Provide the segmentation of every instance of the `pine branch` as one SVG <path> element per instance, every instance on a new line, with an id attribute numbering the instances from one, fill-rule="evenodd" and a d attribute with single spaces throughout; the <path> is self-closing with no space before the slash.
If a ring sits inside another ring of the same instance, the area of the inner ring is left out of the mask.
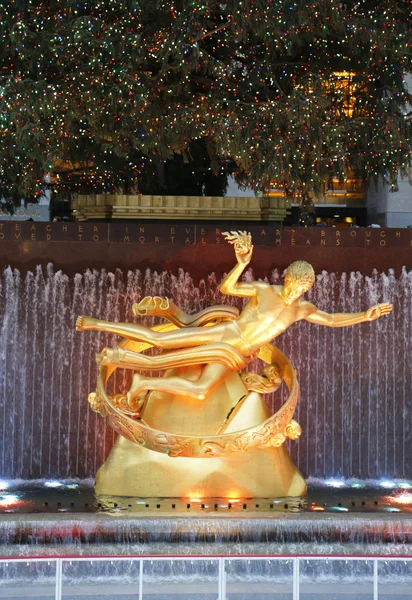
<path id="1" fill-rule="evenodd" d="M 198 43 L 199 41 L 211 36 L 224 29 L 225 29 L 231 25 L 233 23 L 230 21 L 226 23 L 194 39 L 192 42 L 194 44 Z"/>

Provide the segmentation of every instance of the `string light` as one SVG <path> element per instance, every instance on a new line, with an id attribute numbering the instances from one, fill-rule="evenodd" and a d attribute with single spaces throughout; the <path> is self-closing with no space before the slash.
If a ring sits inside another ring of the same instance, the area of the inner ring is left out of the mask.
<path id="1" fill-rule="evenodd" d="M 342 179 L 350 168 L 357 176 L 384 175 L 392 182 L 399 171 L 406 173 L 410 163 L 412 125 L 407 106 L 411 100 L 403 76 L 412 70 L 411 37 L 411 13 L 408 0 L 383 0 L 378 4 L 369 0 L 279 0 L 175 0 L 171 1 L 137 0 L 62 0 L 47 2 L 31 0 L 0 3 L 0 34 L 2 45 L 0 91 L 0 193 L 12 203 L 35 200 L 45 187 L 44 176 L 49 172 L 54 189 L 88 192 L 136 191 L 144 170 L 154 170 L 180 153 L 189 161 L 192 140 L 207 139 L 212 169 L 233 169 L 238 180 L 263 193 L 272 186 L 292 194 L 316 191 L 328 177 Z"/>

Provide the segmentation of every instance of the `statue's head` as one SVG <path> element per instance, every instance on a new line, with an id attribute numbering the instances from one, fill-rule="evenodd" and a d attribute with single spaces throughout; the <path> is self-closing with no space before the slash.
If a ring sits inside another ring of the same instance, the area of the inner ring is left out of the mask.
<path id="1" fill-rule="evenodd" d="M 315 273 L 313 267 L 305 261 L 296 261 L 289 265 L 286 271 L 284 279 L 284 285 L 283 296 L 286 303 L 291 304 L 311 288 L 315 281 Z"/>

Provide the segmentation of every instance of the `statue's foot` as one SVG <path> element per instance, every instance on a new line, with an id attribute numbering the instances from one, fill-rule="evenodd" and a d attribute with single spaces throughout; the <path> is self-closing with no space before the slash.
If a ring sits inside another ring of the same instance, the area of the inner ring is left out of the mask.
<path id="1" fill-rule="evenodd" d="M 144 386 L 144 377 L 136 372 L 133 377 L 131 386 L 127 394 L 127 403 L 130 407 L 134 406 L 135 402 L 135 398 L 137 398 L 141 393 L 145 391 Z"/>
<path id="2" fill-rule="evenodd" d="M 100 354 L 96 354 L 95 359 L 96 357 L 96 362 L 98 367 L 102 366 L 106 366 L 108 364 L 107 361 L 107 356 L 106 354 L 107 350 L 105 349 L 104 348 Z"/>
<path id="3" fill-rule="evenodd" d="M 76 330 L 79 331 L 92 330 L 97 328 L 98 320 L 98 319 L 91 317 L 82 315 L 77 318 L 76 323 Z"/>
<path id="4" fill-rule="evenodd" d="M 141 407 L 143 406 L 146 395 L 146 392 L 133 399 L 132 406 L 127 401 L 127 397 L 122 394 L 117 394 L 109 398 L 115 407 L 133 418 L 138 418 L 140 414 Z"/>
<path id="5" fill-rule="evenodd" d="M 146 399 L 148 391 L 144 391 L 135 396 L 129 403 L 129 401 L 127 397 L 126 398 L 127 405 L 130 411 L 134 414 L 140 414 L 143 405 Z"/>

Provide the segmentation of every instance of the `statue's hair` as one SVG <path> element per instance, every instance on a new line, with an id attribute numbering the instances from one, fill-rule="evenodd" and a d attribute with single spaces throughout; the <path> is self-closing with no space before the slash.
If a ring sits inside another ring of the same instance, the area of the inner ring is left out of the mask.
<path id="1" fill-rule="evenodd" d="M 312 286 L 315 280 L 315 273 L 313 268 L 308 262 L 304 261 L 295 261 L 288 266 L 285 273 L 285 278 L 294 281 L 298 281 L 308 287 L 308 288 Z"/>

